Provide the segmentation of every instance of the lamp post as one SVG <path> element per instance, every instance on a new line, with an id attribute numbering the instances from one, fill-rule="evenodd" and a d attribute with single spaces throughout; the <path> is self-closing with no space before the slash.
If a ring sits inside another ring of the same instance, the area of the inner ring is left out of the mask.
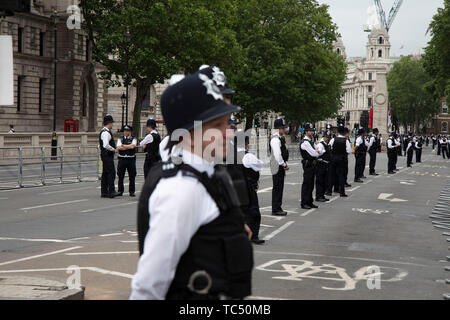
<path id="1" fill-rule="evenodd" d="M 121 99 L 122 107 L 122 128 L 124 124 L 124 109 L 126 104 L 127 98 L 125 94 L 126 93 L 122 93 Z"/>
<path id="2" fill-rule="evenodd" d="M 128 73 L 129 65 L 129 52 L 130 36 L 130 32 L 128 28 L 125 36 L 126 38 L 126 73 L 125 77 L 126 87 L 126 125 L 128 125 L 128 111 L 129 83 L 129 77 Z"/>
<path id="3" fill-rule="evenodd" d="M 53 122 L 53 129 L 51 145 L 52 145 L 51 152 L 52 160 L 56 160 L 57 158 L 57 147 L 56 124 L 56 108 L 57 108 L 56 104 L 57 82 L 57 24 L 59 16 L 57 11 L 56 8 L 51 16 L 53 21 L 54 29 L 54 95 Z"/>

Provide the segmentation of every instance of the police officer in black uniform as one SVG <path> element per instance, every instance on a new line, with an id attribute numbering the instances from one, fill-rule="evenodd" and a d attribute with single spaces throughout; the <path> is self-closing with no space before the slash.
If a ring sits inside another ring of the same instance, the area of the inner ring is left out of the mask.
<path id="1" fill-rule="evenodd" d="M 369 155 L 370 159 L 369 164 L 369 174 L 377 176 L 378 175 L 375 170 L 377 153 L 381 145 L 379 136 L 379 130 L 375 127 L 372 132 L 372 134 L 369 140 L 369 144 L 370 146 L 368 150 Z"/>
<path id="2" fill-rule="evenodd" d="M 140 147 L 142 147 L 146 154 L 145 158 L 144 167 L 144 177 L 146 178 L 150 169 L 153 165 L 161 160 L 160 152 L 159 150 L 159 146 L 161 142 L 161 138 L 159 134 L 156 130 L 156 121 L 153 119 L 148 119 L 146 125 L 148 134 L 140 144 Z"/>
<path id="3" fill-rule="evenodd" d="M 114 156 L 116 151 L 116 146 L 111 130 L 113 126 L 114 121 L 111 115 L 106 115 L 104 118 L 104 127 L 101 131 L 99 137 L 99 142 L 101 153 L 102 166 L 101 189 L 101 198 L 112 198 L 121 195 L 115 191 L 115 184 L 114 184 L 116 172 L 115 173 Z"/>
<path id="4" fill-rule="evenodd" d="M 350 142 L 346 136 L 345 136 L 348 131 L 345 127 L 341 126 L 338 129 L 338 135 L 330 141 L 331 153 L 331 164 L 330 169 L 332 170 L 331 177 L 332 177 L 331 186 L 334 186 L 337 182 L 338 186 L 338 191 L 341 197 L 348 197 L 345 193 L 345 187 L 346 171 L 348 171 L 348 154 L 352 153 Z"/>
<path id="5" fill-rule="evenodd" d="M 328 180 L 329 172 L 328 174 L 329 167 L 331 160 L 331 149 L 329 145 L 330 137 L 329 133 L 325 133 L 317 146 L 318 152 L 320 156 L 317 161 L 316 180 L 316 201 L 321 202 L 325 202 L 330 200 L 325 197 L 325 193 L 328 188 Z"/>
<path id="6" fill-rule="evenodd" d="M 285 135 L 286 131 L 286 126 L 284 123 L 283 119 L 279 118 L 274 121 L 274 128 L 276 131 L 272 136 L 270 143 L 270 151 L 271 153 L 270 164 L 272 175 L 273 184 L 272 195 L 272 215 L 283 216 L 287 215 L 287 212 L 282 209 L 282 202 L 285 176 L 286 172 L 289 168 L 287 162 L 289 158 L 289 153 L 286 147 Z"/>
<path id="7" fill-rule="evenodd" d="M 364 182 L 360 179 L 364 177 L 364 172 L 366 161 L 366 156 L 368 148 L 367 144 L 368 144 L 365 137 L 365 130 L 366 129 L 362 128 L 358 130 L 358 137 L 355 142 L 355 171 L 354 182 L 360 183 Z"/>
<path id="8" fill-rule="evenodd" d="M 224 138 L 229 127 L 228 119 L 230 114 L 239 110 L 237 107 L 226 103 L 214 82 L 205 75 L 197 73 L 186 77 L 166 89 L 161 100 L 162 113 L 169 135 L 175 134 L 175 130 L 183 128 L 192 139 L 184 139 L 178 143 L 171 139 L 167 146 L 172 149 L 178 148 L 170 152 L 168 162 L 159 162 L 151 168 L 142 191 L 138 208 L 138 234 L 140 257 L 136 273 L 132 280 L 131 299 L 162 299 L 195 300 L 241 299 L 251 294 L 251 273 L 253 265 L 253 255 L 251 243 L 244 227 L 244 220 L 236 190 L 229 175 L 224 167 L 216 167 L 204 154 L 206 148 L 213 144 L 214 156 L 225 155 L 227 142 L 216 139 L 208 145 L 205 140 L 200 147 L 194 148 L 194 121 L 202 121 L 202 130 L 215 129 L 219 130 Z"/>
<path id="9" fill-rule="evenodd" d="M 388 174 L 394 174 L 395 172 L 395 165 L 397 153 L 397 149 L 399 146 L 395 141 L 395 133 L 391 133 L 391 134 L 389 138 L 386 142 L 387 146 L 388 168 Z"/>
<path id="10" fill-rule="evenodd" d="M 304 209 L 319 208 L 313 202 L 313 193 L 316 170 L 317 161 L 319 154 L 314 145 L 313 140 L 313 136 L 315 129 L 311 123 L 306 123 L 304 126 L 305 136 L 302 140 L 300 146 L 300 152 L 302 157 L 303 177 L 303 181 L 301 191 L 301 208 Z"/>
<path id="11" fill-rule="evenodd" d="M 135 188 L 136 166 L 136 150 L 137 140 L 132 135 L 132 127 L 128 125 L 124 125 L 122 130 L 124 135 L 118 139 L 117 145 L 118 153 L 118 161 L 117 174 L 119 179 L 118 182 L 118 192 L 123 196 L 124 188 L 124 180 L 125 172 L 128 171 L 129 183 L 129 196 L 134 198 L 135 194 Z"/>

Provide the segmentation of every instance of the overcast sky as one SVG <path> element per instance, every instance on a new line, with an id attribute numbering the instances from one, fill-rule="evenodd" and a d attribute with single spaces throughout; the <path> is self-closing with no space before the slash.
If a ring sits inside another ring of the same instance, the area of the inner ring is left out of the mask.
<path id="1" fill-rule="evenodd" d="M 419 53 L 419 47 L 425 48 L 430 39 L 430 35 L 425 36 L 427 28 L 438 8 L 443 7 L 444 0 L 404 0 L 402 5 L 392 25 L 389 33 L 391 45 L 391 56 L 398 56 Z M 363 26 L 368 21 L 367 8 L 375 2 L 372 0 L 318 0 L 319 3 L 329 5 L 329 12 L 333 20 L 338 26 L 344 44 L 346 48 L 347 57 L 362 57 L 366 55 L 365 47 L 367 40 L 368 33 L 363 32 Z M 380 0 L 386 15 L 387 20 L 388 14 L 395 0 Z M 403 44 L 404 48 L 400 49 Z"/>

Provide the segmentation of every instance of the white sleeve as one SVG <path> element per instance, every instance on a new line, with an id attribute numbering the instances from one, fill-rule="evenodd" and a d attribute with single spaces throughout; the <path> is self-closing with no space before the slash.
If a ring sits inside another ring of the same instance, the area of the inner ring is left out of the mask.
<path id="1" fill-rule="evenodd" d="M 373 144 L 375 140 L 375 137 L 372 136 L 369 140 L 368 144 L 367 142 L 366 145 L 369 149 Z"/>
<path id="2" fill-rule="evenodd" d="M 142 147 L 145 145 L 146 145 L 153 142 L 153 136 L 150 134 L 148 134 L 141 142 L 139 146 Z"/>
<path id="3" fill-rule="evenodd" d="M 313 157 L 318 157 L 319 155 L 319 153 L 313 148 L 312 147 L 309 142 L 305 141 L 301 144 L 301 149 L 302 149 L 306 151 Z"/>
<path id="4" fill-rule="evenodd" d="M 329 143 L 330 148 L 332 148 L 332 147 L 334 143 L 334 138 L 332 138 Z"/>
<path id="5" fill-rule="evenodd" d="M 104 148 L 109 151 L 115 151 L 115 149 L 109 145 L 111 138 L 110 134 L 108 132 L 104 131 L 101 135 L 101 139 L 103 143 L 103 148 Z"/>
<path id="6" fill-rule="evenodd" d="M 263 162 L 254 155 L 250 153 L 246 153 L 242 160 L 242 165 L 243 163 L 244 167 L 249 168 L 253 170 L 258 172 L 262 170 L 263 166 Z"/>
<path id="7" fill-rule="evenodd" d="M 406 151 L 407 153 L 408 151 L 411 147 L 411 143 L 408 143 Z"/>
<path id="8" fill-rule="evenodd" d="M 393 140 L 389 139 L 387 141 L 387 146 L 390 150 L 391 149 L 393 148 L 392 141 Z"/>
<path id="9" fill-rule="evenodd" d="M 318 153 L 320 157 L 322 155 L 326 152 L 325 148 L 322 143 L 318 143 L 317 145 L 318 149 Z"/>
<path id="10" fill-rule="evenodd" d="M 137 139 L 135 138 L 133 139 L 131 144 L 135 146 L 137 146 Z"/>
<path id="11" fill-rule="evenodd" d="M 350 143 L 347 138 L 346 143 L 346 150 L 348 154 L 351 154 L 352 152 L 352 148 Z"/>
<path id="12" fill-rule="evenodd" d="M 118 138 L 117 143 L 117 147 L 120 147 L 122 144 L 122 142 L 121 138 Z"/>
<path id="13" fill-rule="evenodd" d="M 284 167 L 286 164 L 282 158 L 281 153 L 281 143 L 279 138 L 277 137 L 271 139 L 270 144 L 272 151 L 274 157 L 278 164 Z"/>
<path id="14" fill-rule="evenodd" d="M 356 139 L 355 146 L 359 146 L 358 147 L 360 146 L 362 142 L 362 138 L 360 137 L 359 137 Z"/>
<path id="15" fill-rule="evenodd" d="M 149 200 L 150 228 L 144 242 L 144 252 L 138 262 L 137 271 L 132 280 L 130 300 L 164 300 L 175 273 L 177 266 L 181 257 L 187 249 L 192 238 L 199 228 L 215 219 L 220 214 L 217 206 L 207 192 L 203 185 L 195 179 L 183 177 L 179 173 L 176 177 L 162 180 L 154 191 Z"/>

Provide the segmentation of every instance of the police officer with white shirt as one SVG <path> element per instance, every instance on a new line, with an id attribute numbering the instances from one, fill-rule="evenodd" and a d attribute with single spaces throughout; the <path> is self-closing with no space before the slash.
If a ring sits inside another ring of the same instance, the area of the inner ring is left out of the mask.
<path id="1" fill-rule="evenodd" d="M 116 172 L 115 170 L 114 159 L 115 152 L 117 152 L 116 146 L 111 130 L 113 126 L 114 121 L 111 115 L 106 115 L 104 118 L 104 127 L 101 131 L 99 137 L 99 143 L 101 151 L 102 168 L 101 187 L 101 198 L 112 198 L 121 195 L 115 191 L 115 184 L 114 184 Z"/>
<path id="2" fill-rule="evenodd" d="M 423 139 L 424 138 L 420 137 L 416 140 L 415 144 L 416 156 L 416 163 L 420 163 L 421 162 L 421 158 L 423 143 Z"/>
<path id="3" fill-rule="evenodd" d="M 118 156 L 118 164 L 117 168 L 118 182 L 118 192 L 123 196 L 124 188 L 124 183 L 123 183 L 126 170 L 128 172 L 129 182 L 129 196 L 134 198 L 135 194 L 135 188 L 136 166 L 136 151 L 137 139 L 132 136 L 132 127 L 128 125 L 124 125 L 122 130 L 124 134 L 122 137 L 118 138 L 117 144 Z"/>
<path id="4" fill-rule="evenodd" d="M 330 137 L 329 133 L 325 133 L 322 138 L 317 145 L 317 149 L 319 156 L 317 164 L 316 177 L 316 201 L 321 202 L 325 202 L 330 200 L 325 197 L 325 193 L 328 188 L 328 178 L 329 172 L 328 174 L 329 167 L 331 160 L 331 149 L 329 145 Z"/>
<path id="5" fill-rule="evenodd" d="M 364 173 L 366 162 L 366 157 L 367 151 L 369 147 L 369 143 L 366 141 L 365 134 L 365 129 L 361 128 L 358 132 L 358 136 L 355 142 L 355 171 L 354 182 L 360 183 L 364 182 L 360 179 L 364 177 Z"/>
<path id="6" fill-rule="evenodd" d="M 411 167 L 412 163 L 413 156 L 414 152 L 414 142 L 411 136 L 410 138 L 409 136 L 408 143 L 406 150 L 407 162 L 407 167 Z"/>
<path id="7" fill-rule="evenodd" d="M 151 169 L 152 165 L 156 163 L 161 160 L 159 149 L 159 145 L 161 141 L 161 138 L 159 134 L 156 130 L 156 121 L 153 119 L 148 119 L 146 125 L 148 134 L 146 136 L 140 143 L 140 147 L 142 147 L 146 154 L 144 165 L 144 177 L 146 178 L 150 169 Z"/>
<path id="8" fill-rule="evenodd" d="M 170 153 L 168 162 L 158 162 L 150 171 L 142 191 L 138 208 L 138 234 L 140 257 L 136 273 L 132 280 L 132 287 L 130 299 L 175 299 L 179 300 L 210 299 L 241 299 L 251 294 L 251 273 L 253 265 L 253 255 L 251 243 L 244 227 L 244 218 L 234 186 L 225 168 L 219 167 L 215 169 L 210 157 L 205 154 L 206 150 L 214 150 L 213 158 L 225 155 L 226 139 L 202 140 L 201 145 L 194 146 L 194 121 L 202 121 L 202 130 L 215 129 L 225 138 L 230 113 L 238 111 L 238 107 L 226 103 L 214 82 L 206 76 L 198 73 L 193 75 L 188 75 L 180 81 L 168 87 L 162 95 L 161 108 L 164 120 L 169 133 L 172 137 L 168 144 L 169 148 L 178 150 Z M 182 142 L 177 143 L 174 139 L 179 130 L 184 130 Z"/>
<path id="9" fill-rule="evenodd" d="M 341 197 L 347 197 L 347 194 L 345 194 L 345 186 L 346 168 L 348 164 L 347 159 L 348 155 L 352 153 L 351 143 L 345 135 L 348 131 L 348 129 L 342 126 L 338 126 L 338 135 L 330 141 L 329 145 L 330 145 L 332 155 L 330 168 L 332 171 L 330 175 L 332 178 L 331 182 L 331 186 L 338 185 L 339 191 Z"/>
<path id="10" fill-rule="evenodd" d="M 446 136 L 442 135 L 440 140 L 439 140 L 441 151 L 443 158 L 444 160 L 446 155 L 448 160 L 449 158 L 450 160 L 449 142 Z"/>
<path id="11" fill-rule="evenodd" d="M 286 216 L 287 212 L 282 209 L 282 201 L 285 175 L 289 167 L 287 163 L 289 157 L 289 153 L 286 147 L 286 143 L 284 135 L 286 134 L 286 126 L 284 123 L 283 119 L 279 118 L 274 121 L 274 128 L 276 131 L 272 136 L 270 143 L 271 158 L 270 163 L 272 174 L 273 185 L 272 194 L 272 215 L 282 216 Z"/>
<path id="12" fill-rule="evenodd" d="M 376 160 L 377 153 L 381 145 L 381 142 L 379 136 L 379 131 L 376 127 L 372 130 L 372 134 L 369 139 L 368 150 L 369 155 L 370 159 L 369 164 L 369 175 L 373 175 L 377 176 L 378 174 L 375 172 Z"/>
<path id="13" fill-rule="evenodd" d="M 396 135 L 395 133 L 391 133 L 390 137 L 388 138 L 386 142 L 387 146 L 388 168 L 388 174 L 394 174 L 395 172 L 395 164 L 396 160 L 397 150 L 400 146 L 400 145 L 396 143 L 395 139 Z"/>
<path id="14" fill-rule="evenodd" d="M 305 135 L 301 142 L 300 147 L 300 152 L 302 157 L 303 177 L 303 181 L 301 191 L 301 208 L 304 209 L 319 208 L 313 202 L 313 197 L 314 183 L 316 171 L 317 160 L 320 155 L 317 151 L 314 146 L 313 140 L 313 136 L 315 129 L 311 123 L 306 123 L 304 126 Z"/>

